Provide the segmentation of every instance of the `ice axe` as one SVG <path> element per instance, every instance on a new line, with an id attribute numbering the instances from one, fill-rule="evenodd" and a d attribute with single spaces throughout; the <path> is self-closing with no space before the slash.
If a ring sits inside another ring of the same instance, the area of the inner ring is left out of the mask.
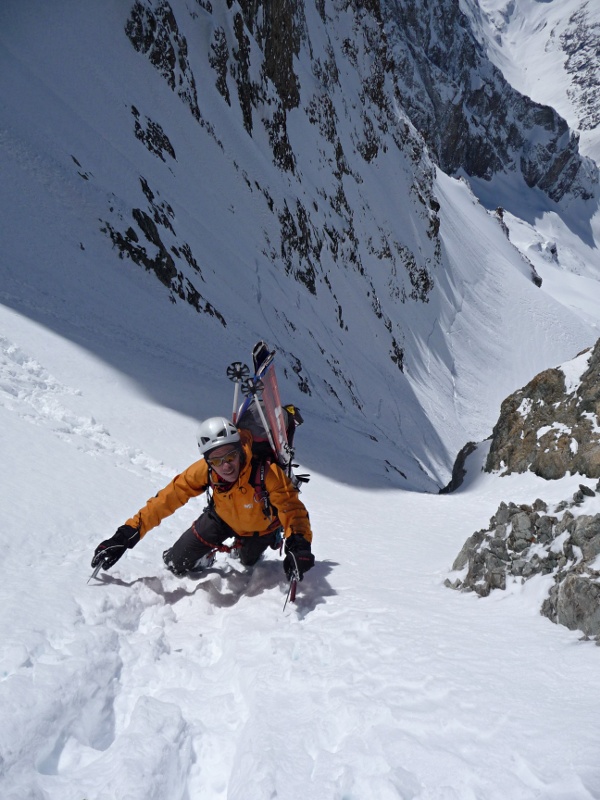
<path id="1" fill-rule="evenodd" d="M 288 601 L 295 603 L 297 584 L 300 578 L 300 575 L 296 559 L 294 554 L 290 552 L 288 553 L 292 558 L 294 565 L 290 579 L 289 586 L 285 602 L 282 610 L 285 611 Z"/>

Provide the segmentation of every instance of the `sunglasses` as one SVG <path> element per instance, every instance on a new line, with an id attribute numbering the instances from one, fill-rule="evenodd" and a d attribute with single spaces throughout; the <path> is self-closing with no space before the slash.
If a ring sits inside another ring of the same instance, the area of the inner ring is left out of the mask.
<path id="1" fill-rule="evenodd" d="M 212 467 L 219 467 L 225 464 L 229 464 L 236 460 L 240 455 L 240 451 L 237 449 L 233 449 L 221 457 L 216 457 L 212 458 L 210 457 L 206 459 L 207 463 Z"/>

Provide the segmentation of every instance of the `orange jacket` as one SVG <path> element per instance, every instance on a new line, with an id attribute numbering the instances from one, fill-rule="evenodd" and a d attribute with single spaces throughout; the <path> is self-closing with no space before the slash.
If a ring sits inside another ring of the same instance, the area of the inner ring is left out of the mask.
<path id="1" fill-rule="evenodd" d="M 289 478 L 277 464 L 271 464 L 265 475 L 265 482 L 274 516 L 266 517 L 263 502 L 255 496 L 255 487 L 249 483 L 251 477 L 252 437 L 249 432 L 240 430 L 244 458 L 237 481 L 225 491 L 215 487 L 213 494 L 215 510 L 219 517 L 240 536 L 252 535 L 256 532 L 263 534 L 273 530 L 278 519 L 284 529 L 284 537 L 288 537 L 293 533 L 301 534 L 309 542 L 313 541 L 307 509 L 298 498 L 298 492 Z M 209 477 L 209 468 L 206 460 L 200 459 L 175 478 L 130 519 L 125 524 L 139 530 L 141 539 L 149 531 L 191 499 L 204 493 L 211 484 Z"/>

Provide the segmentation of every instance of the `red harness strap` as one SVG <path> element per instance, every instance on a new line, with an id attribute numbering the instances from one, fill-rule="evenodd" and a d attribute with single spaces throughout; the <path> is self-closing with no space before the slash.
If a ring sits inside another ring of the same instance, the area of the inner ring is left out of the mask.
<path id="1" fill-rule="evenodd" d="M 236 549 L 240 548 L 242 546 L 242 542 L 237 539 L 232 546 L 228 546 L 224 544 L 219 545 L 206 541 L 198 532 L 196 528 L 196 523 L 193 523 L 192 530 L 197 539 L 212 550 L 220 552 L 229 553 Z"/>

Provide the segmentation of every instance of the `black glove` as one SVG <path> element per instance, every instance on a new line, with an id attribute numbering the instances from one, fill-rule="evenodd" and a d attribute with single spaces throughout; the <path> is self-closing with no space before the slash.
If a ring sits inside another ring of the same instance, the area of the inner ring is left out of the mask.
<path id="1" fill-rule="evenodd" d="M 285 546 L 286 555 L 283 562 L 283 568 L 287 578 L 291 581 L 297 568 L 299 580 L 302 581 L 304 573 L 313 567 L 315 562 L 314 556 L 311 551 L 310 543 L 300 534 L 293 534 L 286 539 Z"/>
<path id="2" fill-rule="evenodd" d="M 100 543 L 96 549 L 91 565 L 94 568 L 101 564 L 104 570 L 110 569 L 118 561 L 125 551 L 134 547 L 140 541 L 140 535 L 138 530 L 128 525 L 122 525 L 111 538 Z"/>

